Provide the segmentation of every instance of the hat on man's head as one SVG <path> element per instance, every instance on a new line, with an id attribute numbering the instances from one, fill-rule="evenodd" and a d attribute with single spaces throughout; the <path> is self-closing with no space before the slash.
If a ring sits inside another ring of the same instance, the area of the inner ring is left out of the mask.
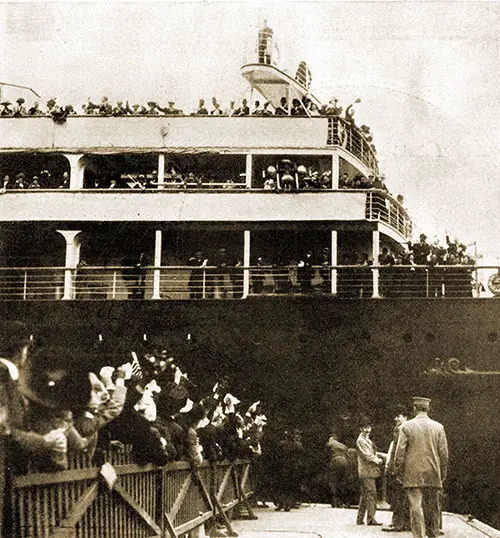
<path id="1" fill-rule="evenodd" d="M 24 323 L 20 321 L 16 321 L 0 320 L 0 356 L 6 358 L 10 358 L 23 347 L 31 343 L 30 336 L 28 329 Z"/>
<path id="2" fill-rule="evenodd" d="M 74 352 L 69 352 L 66 348 L 55 346 L 54 347 L 40 348 L 30 357 L 20 371 L 19 388 L 22 394 L 29 400 L 44 407 L 57 410 L 80 410 L 86 407 L 90 399 L 91 387 L 87 369 L 83 365 L 83 360 L 74 356 Z"/>
<path id="3" fill-rule="evenodd" d="M 364 416 L 360 418 L 359 423 L 359 427 L 362 428 L 370 426 L 372 426 L 372 422 L 370 418 L 366 416 Z"/>
<path id="4" fill-rule="evenodd" d="M 413 397 L 412 399 L 413 405 L 425 406 L 428 408 L 429 408 L 431 400 L 431 399 L 424 397 Z"/>

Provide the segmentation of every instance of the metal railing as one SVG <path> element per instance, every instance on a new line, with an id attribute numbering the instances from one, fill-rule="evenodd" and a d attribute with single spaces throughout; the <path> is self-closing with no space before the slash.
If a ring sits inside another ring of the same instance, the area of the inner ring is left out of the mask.
<path id="1" fill-rule="evenodd" d="M 383 222 L 387 224 L 406 238 L 411 237 L 412 229 L 412 222 L 407 212 L 401 204 L 389 195 L 382 191 L 371 190 L 366 193 L 367 194 L 365 215 L 368 220 L 373 220 Z"/>
<path id="2" fill-rule="evenodd" d="M 433 266 L 397 265 L 391 266 L 351 265 L 299 267 L 295 265 L 283 265 L 218 268 L 214 266 L 199 267 L 183 266 L 141 267 L 104 267 L 100 266 L 79 268 L 43 267 L 0 268 L 0 300 L 6 301 L 81 300 L 196 300 L 241 299 L 248 295 L 321 294 L 357 298 L 377 297 L 428 298 L 485 297 L 494 295 L 487 290 L 489 280 L 499 274 L 500 268 L 496 266 L 479 266 L 439 265 Z"/>
<path id="3" fill-rule="evenodd" d="M 377 159 L 373 144 L 368 141 L 358 127 L 353 123 L 349 122 L 338 116 L 329 117 L 327 145 L 336 145 L 342 147 L 355 156 L 377 175 L 379 171 Z"/>
<path id="4" fill-rule="evenodd" d="M 96 466 L 87 456 L 67 470 L 53 473 L 33 473 L 11 477 L 11 489 L 5 492 L 4 502 L 10 503 L 12 527 L 2 538 L 82 537 L 89 538 L 146 538 L 152 536 L 168 536 L 175 538 L 217 518 L 225 525 L 229 536 L 235 536 L 227 512 L 241 503 L 254 518 L 248 499 L 252 492 L 249 480 L 250 463 L 245 460 L 229 461 L 212 464 L 204 462 L 194 470 L 188 462 L 175 462 L 162 467 L 157 467 L 151 464 L 139 465 L 132 460 L 130 446 L 124 453 L 108 452 L 106 459 L 106 472 L 108 476 L 115 474 L 117 480 L 112 483 L 104 479 L 101 467 Z"/>

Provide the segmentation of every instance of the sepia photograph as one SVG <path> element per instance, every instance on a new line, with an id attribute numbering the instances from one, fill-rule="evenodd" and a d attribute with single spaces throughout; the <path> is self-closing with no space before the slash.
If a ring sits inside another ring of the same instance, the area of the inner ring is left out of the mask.
<path id="1" fill-rule="evenodd" d="M 6 1 L 0 2 L 0 475 L 0 538 L 363 538 L 393 532 L 403 537 L 500 538 L 500 217 L 500 1 L 441 0 L 233 1 L 99 1 L 92 2 Z"/>

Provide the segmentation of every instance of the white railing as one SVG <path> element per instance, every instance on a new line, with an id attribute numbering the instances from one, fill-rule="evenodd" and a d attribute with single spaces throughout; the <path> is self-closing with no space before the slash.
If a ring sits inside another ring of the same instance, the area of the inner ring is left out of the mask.
<path id="1" fill-rule="evenodd" d="M 160 267 L 86 267 L 74 269 L 59 267 L 30 267 L 0 268 L 0 301 L 106 300 L 196 300 L 239 299 L 252 296 L 297 294 L 334 295 L 345 298 L 453 298 L 492 297 L 494 293 L 488 291 L 488 282 L 498 277 L 498 290 L 500 294 L 500 268 L 496 266 L 415 266 L 399 265 L 389 266 L 353 265 L 300 267 L 296 265 L 270 266 L 230 267 L 223 269 L 215 267 L 166 266 Z M 245 271 L 248 275 L 248 284 L 245 290 Z M 65 281 L 65 275 L 68 271 L 71 277 Z"/>
<path id="2" fill-rule="evenodd" d="M 412 222 L 409 215 L 402 205 L 388 194 L 382 191 L 374 190 L 367 191 L 366 210 L 366 218 L 369 220 L 384 222 L 406 238 L 410 238 L 412 231 Z"/>

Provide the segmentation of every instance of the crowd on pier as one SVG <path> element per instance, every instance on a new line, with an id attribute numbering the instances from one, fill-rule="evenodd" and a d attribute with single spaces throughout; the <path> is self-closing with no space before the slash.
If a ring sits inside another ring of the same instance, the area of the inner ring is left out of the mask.
<path id="1" fill-rule="evenodd" d="M 195 467 L 205 460 L 216 461 L 224 459 L 253 458 L 261 454 L 260 442 L 267 420 L 258 401 L 244 408 L 238 398 L 229 392 L 227 378 L 221 378 L 207 394 L 199 394 L 195 379 L 182 370 L 166 350 L 148 350 L 144 345 L 139 353 L 132 352 L 123 364 L 115 367 L 107 364 L 89 372 L 90 357 L 74 357 L 77 351 L 55 346 L 34 347 L 26 326 L 19 322 L 4 322 L 2 329 L 2 339 L 0 352 L 1 432 L 7 438 L 9 463 L 18 473 L 66 470 L 71 461 L 80 454 L 86 454 L 100 462 L 107 450 L 119 450 L 126 445 L 132 445 L 132 454 L 137 462 L 164 465 L 170 461 L 187 460 Z"/>

